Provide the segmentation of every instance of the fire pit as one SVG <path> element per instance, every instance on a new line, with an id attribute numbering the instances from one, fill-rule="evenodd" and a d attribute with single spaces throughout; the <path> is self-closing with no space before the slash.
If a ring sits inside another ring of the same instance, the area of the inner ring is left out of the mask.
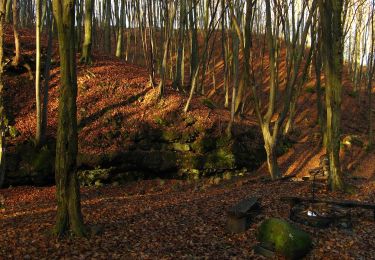
<path id="1" fill-rule="evenodd" d="M 350 210 L 339 206 L 326 203 L 309 203 L 303 202 L 295 205 L 291 208 L 290 215 L 290 219 L 296 222 L 307 225 L 315 227 L 325 228 L 331 225 L 338 226 L 344 228 L 349 228 L 352 226 L 350 214 Z"/>

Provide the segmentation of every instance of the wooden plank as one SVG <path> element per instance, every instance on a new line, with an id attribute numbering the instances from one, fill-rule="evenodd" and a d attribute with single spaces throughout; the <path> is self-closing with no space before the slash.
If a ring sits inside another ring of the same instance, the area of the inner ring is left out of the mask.
<path id="1" fill-rule="evenodd" d="M 238 218 L 244 217 L 248 214 L 251 209 L 254 209 L 259 207 L 259 198 L 255 197 L 252 197 L 241 200 L 240 202 L 228 209 L 228 214 Z"/>

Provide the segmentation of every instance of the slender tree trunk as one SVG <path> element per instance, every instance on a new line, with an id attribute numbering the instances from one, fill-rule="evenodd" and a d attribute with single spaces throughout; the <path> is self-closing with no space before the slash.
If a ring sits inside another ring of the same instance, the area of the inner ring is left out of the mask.
<path id="1" fill-rule="evenodd" d="M 109 54 L 111 53 L 111 22 L 110 24 L 111 16 L 111 0 L 104 0 L 105 2 L 105 15 L 104 40 L 104 48 L 106 53 Z"/>
<path id="2" fill-rule="evenodd" d="M 40 147 L 42 136 L 41 128 L 42 128 L 41 105 L 41 90 L 40 86 L 41 86 L 40 82 L 41 68 L 40 69 L 41 62 L 40 58 L 41 54 L 41 46 L 40 42 L 41 40 L 40 36 L 41 30 L 41 4 L 40 0 L 36 0 L 36 59 L 35 82 L 36 104 L 36 130 L 35 141 L 36 147 Z"/>
<path id="3" fill-rule="evenodd" d="M 190 39 L 191 43 L 190 50 L 191 55 L 190 60 L 190 83 L 192 83 L 192 79 L 193 79 L 196 68 L 198 65 L 198 61 L 199 53 L 198 46 L 197 25 L 196 26 L 197 20 L 196 4 L 195 0 L 188 0 L 189 4 L 189 15 L 190 35 Z"/>
<path id="4" fill-rule="evenodd" d="M 61 86 L 60 89 L 58 123 L 56 146 L 56 160 L 55 169 L 56 185 L 57 207 L 57 218 L 54 232 L 59 236 L 64 236 L 70 229 L 76 236 L 85 236 L 86 232 L 81 211 L 79 183 L 78 182 L 76 160 L 78 146 L 77 123 L 77 109 L 76 105 L 77 93 L 77 84 L 75 52 L 75 37 L 74 28 L 75 2 L 72 0 L 53 0 L 53 11 L 57 26 L 59 42 Z"/>
<path id="5" fill-rule="evenodd" d="M 80 59 L 80 62 L 87 64 L 91 64 L 92 60 L 91 54 L 92 42 L 92 24 L 93 18 L 92 20 L 92 15 L 94 8 L 94 4 L 95 0 L 85 0 L 85 8 L 84 27 L 85 31 L 84 38 L 84 42 L 82 48 L 82 55 Z"/>
<path id="6" fill-rule="evenodd" d="M 370 22 L 371 30 L 371 47 L 370 49 L 371 53 L 369 58 L 368 71 L 368 83 L 367 83 L 368 101 L 369 106 L 368 113 L 368 119 L 369 123 L 368 127 L 368 131 L 369 147 L 372 148 L 374 140 L 373 125 L 373 117 L 372 96 L 372 87 L 373 79 L 375 71 L 375 27 L 374 21 L 375 1 L 373 1 L 371 7 L 371 24 Z"/>
<path id="7" fill-rule="evenodd" d="M 20 42 L 18 30 L 18 25 L 19 21 L 18 17 L 18 11 L 17 0 L 13 0 L 12 11 L 13 9 L 13 29 L 14 33 L 15 49 L 15 57 L 14 57 L 12 62 L 14 67 L 19 65 L 20 57 Z"/>
<path id="8" fill-rule="evenodd" d="M 166 0 L 165 7 L 165 20 L 166 18 L 165 33 L 164 52 L 162 62 L 161 71 L 160 75 L 161 79 L 159 83 L 158 90 L 159 88 L 159 97 L 160 99 L 163 95 L 165 86 L 167 69 L 167 58 L 173 31 L 173 24 L 176 12 L 176 7 L 174 2 L 170 3 L 169 4 Z"/>
<path id="9" fill-rule="evenodd" d="M 42 116 L 41 137 L 40 144 L 42 147 L 45 143 L 46 139 L 47 126 L 48 114 L 48 95 L 50 76 L 50 69 L 52 52 L 53 44 L 53 25 L 52 12 L 52 8 L 50 0 L 46 0 L 47 5 L 46 16 L 46 25 L 48 32 L 48 42 L 46 58 L 44 70 L 44 76 L 43 99 Z"/>
<path id="10" fill-rule="evenodd" d="M 123 55 L 123 32 L 124 22 L 125 4 L 125 0 L 121 0 L 121 3 L 120 18 L 118 29 L 118 34 L 116 52 L 116 57 L 121 58 Z"/>
<path id="11" fill-rule="evenodd" d="M 173 88 L 179 90 L 181 89 L 182 82 L 183 80 L 182 75 L 183 65 L 184 67 L 183 60 L 183 54 L 185 36 L 184 35 L 185 31 L 186 9 L 186 0 L 181 0 L 180 3 L 180 25 L 178 39 L 178 45 L 177 58 L 176 71 L 175 78 L 173 84 Z"/>
<path id="12" fill-rule="evenodd" d="M 82 25 L 83 7 L 83 1 L 85 0 L 76 0 L 77 8 L 76 20 L 77 22 L 76 29 L 77 35 L 76 46 L 77 50 L 81 49 L 82 35 Z M 45 1 L 47 0 L 42 0 Z"/>
<path id="13" fill-rule="evenodd" d="M 154 68 L 155 63 L 154 59 L 155 55 L 154 51 L 155 49 L 155 44 L 154 29 L 154 19 L 152 15 L 152 1 L 148 0 L 148 9 L 149 17 L 148 21 L 149 25 L 148 32 L 149 30 L 148 41 L 149 48 L 148 53 L 148 64 L 149 70 L 150 84 L 153 88 L 155 85 L 155 66 Z"/>
<path id="14" fill-rule="evenodd" d="M 314 58 L 315 76 L 316 80 L 315 89 L 316 87 L 317 101 L 316 105 L 317 103 L 318 121 L 323 141 L 323 146 L 326 147 L 326 126 L 325 107 L 323 101 L 324 94 L 321 85 L 321 68 L 322 64 L 320 50 L 320 45 L 321 44 L 317 44 L 318 45 L 316 48 Z M 318 39 L 318 43 L 321 41 L 319 40 Z"/>
<path id="15" fill-rule="evenodd" d="M 7 0 L 6 3 L 6 11 L 5 9 L 6 14 L 5 21 L 6 23 L 10 23 L 12 15 L 11 8 L 12 4 L 12 0 Z"/>
<path id="16" fill-rule="evenodd" d="M 5 164 L 6 146 L 6 142 L 5 135 L 7 127 L 7 122 L 4 104 L 4 100 L 3 98 L 4 94 L 3 71 L 3 39 L 4 37 L 3 30 L 5 11 L 5 0 L 0 0 L 0 188 L 3 186 L 5 177 Z"/>

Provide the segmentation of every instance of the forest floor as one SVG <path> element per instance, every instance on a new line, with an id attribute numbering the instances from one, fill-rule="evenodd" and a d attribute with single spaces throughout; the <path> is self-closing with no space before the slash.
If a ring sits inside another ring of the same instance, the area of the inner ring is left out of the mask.
<path id="1" fill-rule="evenodd" d="M 16 187 L 0 190 L 0 196 L 4 196 L 4 207 L 0 212 L 0 258 L 19 259 L 162 259 L 191 258 L 226 259 L 231 258 L 244 259 L 263 258 L 254 254 L 253 247 L 256 243 L 256 229 L 264 219 L 271 217 L 288 218 L 289 206 L 279 200 L 284 196 L 311 197 L 311 183 L 299 182 L 288 179 L 273 182 L 269 181 L 266 166 L 262 165 L 257 171 L 247 173 L 243 176 L 221 181 L 214 184 L 209 178 L 195 181 L 181 180 L 143 180 L 120 186 L 109 186 L 81 189 L 82 207 L 85 222 L 90 227 L 102 229 L 102 233 L 86 238 L 67 238 L 59 240 L 49 235 L 54 223 L 56 210 L 55 187 Z M 137 126 L 137 121 L 153 123 L 155 116 L 166 111 L 180 111 L 186 99 L 186 94 L 176 92 L 168 87 L 162 107 L 150 101 L 155 91 L 147 85 L 147 70 L 120 60 L 97 55 L 93 66 L 78 66 L 78 116 L 81 123 L 80 132 L 80 149 L 99 153 L 116 149 L 123 144 L 121 140 L 100 140 L 107 143 L 100 147 L 95 146 L 95 138 L 108 127 L 105 122 L 106 114 L 121 113 L 126 119 L 122 128 L 127 130 Z M 325 229 L 314 228 L 295 224 L 312 234 L 314 246 L 307 259 L 375 259 L 375 224 L 372 210 L 352 209 L 353 229 L 341 229 L 333 227 Z M 278 159 L 284 175 L 301 177 L 319 165 L 319 158 L 324 152 L 321 148 L 316 121 L 315 94 L 304 89 L 298 102 L 295 132 L 291 137 L 296 144 Z M 353 145 L 341 154 L 346 181 L 357 187 L 354 194 L 336 193 L 320 189 L 317 194 L 318 198 L 345 199 L 374 203 L 375 199 L 375 153 L 366 151 L 363 147 Z M 35 107 L 33 82 L 27 79 L 27 72 L 16 77 L 7 74 L 7 98 L 13 122 L 21 134 L 11 142 L 20 143 L 32 137 L 35 127 Z M 366 108 L 364 99 L 353 97 L 350 83 L 344 79 L 343 120 L 343 136 L 355 135 L 364 141 L 366 134 Z M 232 234 L 226 230 L 226 209 L 240 200 L 249 196 L 261 198 L 262 211 L 253 221 L 249 230 L 241 234 Z M 58 99 L 58 67 L 52 70 L 49 113 L 49 136 L 55 134 Z M 195 99 L 190 112 L 209 121 L 219 117 L 224 123 L 229 117 L 229 112 L 220 106 L 212 112 Z M 243 120 L 245 125 L 253 125 L 255 120 L 250 111 Z M 218 105 L 222 99 L 222 92 L 218 91 L 210 96 Z M 21 33 L 21 42 L 32 42 L 31 34 Z M 25 53 L 32 53 L 33 45 L 24 44 Z M 133 102 L 125 102 L 131 95 L 139 98 Z M 306 84 L 306 89 L 313 87 L 314 79 Z"/>
<path id="2" fill-rule="evenodd" d="M 255 178 L 250 175 L 244 177 L 230 180 L 214 185 L 205 180 L 194 182 L 171 180 L 159 180 L 141 181 L 123 186 L 109 186 L 98 188 L 82 188 L 82 209 L 87 226 L 103 228 L 104 233 L 86 238 L 69 238 L 58 240 L 48 235 L 54 224 L 56 208 L 55 197 L 55 187 L 38 188 L 34 187 L 17 187 L 0 191 L 5 198 L 5 207 L 0 216 L 0 257 L 12 259 L 54 259 L 58 258 L 77 259 L 166 259 L 194 258 L 222 259 L 235 258 L 239 259 L 262 258 L 254 254 L 253 247 L 256 243 L 256 229 L 265 218 L 273 217 L 288 218 L 289 206 L 278 199 L 282 196 L 310 196 L 310 184 L 297 182 L 285 181 L 271 182 L 262 178 Z M 314 247 L 307 259 L 373 259 L 375 255 L 375 224 L 372 211 L 359 209 L 352 211 L 353 229 L 330 228 L 322 229 L 298 225 L 312 235 Z M 261 198 L 262 211 L 253 221 L 249 230 L 241 234 L 233 234 L 226 231 L 226 209 L 240 200 L 250 196 L 257 196 Z M 356 195 L 347 195 L 319 190 L 317 197 L 322 198 L 348 199 L 371 202 L 375 202 L 375 180 L 351 180 L 358 188 Z"/>

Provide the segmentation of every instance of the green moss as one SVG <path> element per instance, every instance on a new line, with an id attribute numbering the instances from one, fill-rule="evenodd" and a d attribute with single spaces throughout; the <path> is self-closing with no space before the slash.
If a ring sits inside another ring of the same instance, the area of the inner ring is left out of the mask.
<path id="1" fill-rule="evenodd" d="M 223 148 L 219 148 L 219 149 L 207 155 L 206 160 L 204 166 L 205 169 L 232 169 L 236 167 L 234 154 L 227 150 Z"/>
<path id="2" fill-rule="evenodd" d="M 205 135 L 203 135 L 203 136 L 197 139 L 192 145 L 192 149 L 195 151 L 199 153 L 205 153 L 214 150 L 216 147 L 216 138 Z"/>
<path id="3" fill-rule="evenodd" d="M 204 164 L 204 156 L 191 153 L 186 153 L 181 155 L 180 154 L 179 163 L 179 167 L 183 169 L 202 169 Z"/>
<path id="4" fill-rule="evenodd" d="M 167 126 L 168 124 L 167 120 L 164 119 L 158 116 L 157 116 L 154 118 L 154 122 L 159 125 L 162 126 Z"/>
<path id="5" fill-rule="evenodd" d="M 186 125 L 188 126 L 192 126 L 196 121 L 196 120 L 193 116 L 189 115 L 184 119 Z"/>
<path id="6" fill-rule="evenodd" d="M 163 140 L 167 142 L 172 142 L 178 140 L 181 136 L 181 134 L 175 130 L 173 129 L 166 129 L 168 130 L 163 130 L 161 135 Z"/>
<path id="7" fill-rule="evenodd" d="M 271 218 L 264 221 L 258 229 L 258 234 L 257 234 L 259 242 L 268 245 L 272 245 L 277 253 L 281 254 L 289 259 L 300 259 L 308 253 L 312 247 L 312 240 L 309 234 L 303 231 L 298 229 L 290 224 L 284 220 L 273 218 Z"/>
<path id="8" fill-rule="evenodd" d="M 78 179 L 81 186 L 101 186 L 109 180 L 111 171 L 112 171 L 112 168 L 107 169 L 95 168 L 97 169 L 79 171 L 78 174 Z"/>
<path id="9" fill-rule="evenodd" d="M 185 130 L 182 134 L 181 139 L 182 142 L 189 143 L 193 142 L 196 138 L 197 137 L 197 133 L 192 129 L 187 129 L 189 130 Z"/>
<path id="10" fill-rule="evenodd" d="M 186 152 L 191 150 L 190 145 L 188 144 L 177 143 L 173 143 L 173 149 L 176 151 Z"/>

